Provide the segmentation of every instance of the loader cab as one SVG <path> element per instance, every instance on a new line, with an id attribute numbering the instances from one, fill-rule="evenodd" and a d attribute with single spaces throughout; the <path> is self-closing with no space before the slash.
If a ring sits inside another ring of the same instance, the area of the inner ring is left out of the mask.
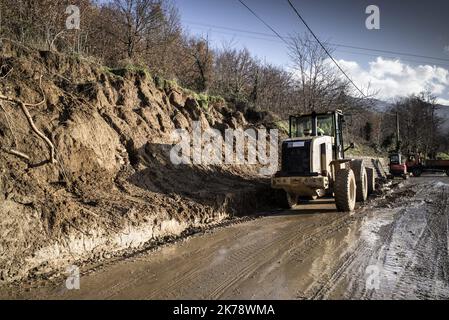
<path id="1" fill-rule="evenodd" d="M 338 160 L 344 159 L 345 155 L 343 145 L 344 145 L 343 138 L 343 129 L 345 122 L 342 111 L 338 110 L 337 111 L 325 113 L 313 113 L 309 115 L 295 116 L 290 116 L 289 123 L 289 135 L 290 139 L 301 138 L 328 136 L 332 138 L 333 143 L 332 147 L 333 159 Z"/>

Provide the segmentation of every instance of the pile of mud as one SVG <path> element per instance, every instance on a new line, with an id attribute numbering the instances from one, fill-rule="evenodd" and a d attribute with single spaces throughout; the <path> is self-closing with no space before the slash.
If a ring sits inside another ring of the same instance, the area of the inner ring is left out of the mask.
<path id="1" fill-rule="evenodd" d="M 36 126 L 55 146 L 57 163 L 49 162 L 50 153 L 48 144 L 31 130 L 29 121 L 16 103 L 1 101 L 0 116 L 0 282 L 9 282 L 31 276 L 47 274 L 64 269 L 67 265 L 90 259 L 101 259 L 104 254 L 143 246 L 150 241 L 180 234 L 187 229 L 217 223 L 234 215 L 249 214 L 254 210 L 259 210 L 272 201 L 267 179 L 260 179 L 255 168 L 236 166 L 173 165 L 168 155 L 174 142 L 172 132 L 176 129 L 192 130 L 193 122 L 200 122 L 203 129 L 211 128 L 224 129 L 251 126 L 244 114 L 219 99 L 199 100 L 197 95 L 136 69 L 110 70 L 86 61 L 78 57 L 31 50 L 8 41 L 2 41 L 0 61 L 1 69 L 0 94 L 29 103 L 29 112 Z M 25 154 L 29 159 L 12 154 L 11 149 Z M 45 103 L 33 105 L 42 100 L 45 95 Z"/>

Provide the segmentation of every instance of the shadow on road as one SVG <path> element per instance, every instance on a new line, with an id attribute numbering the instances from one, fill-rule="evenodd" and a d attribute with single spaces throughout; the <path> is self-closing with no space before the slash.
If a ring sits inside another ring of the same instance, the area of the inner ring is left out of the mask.
<path id="1" fill-rule="evenodd" d="M 275 216 L 281 216 L 304 215 L 316 215 L 334 213 L 338 213 L 335 206 L 335 202 L 333 198 L 322 198 L 322 199 L 306 201 L 302 201 L 292 209 L 288 210 L 284 210 L 271 215 Z"/>

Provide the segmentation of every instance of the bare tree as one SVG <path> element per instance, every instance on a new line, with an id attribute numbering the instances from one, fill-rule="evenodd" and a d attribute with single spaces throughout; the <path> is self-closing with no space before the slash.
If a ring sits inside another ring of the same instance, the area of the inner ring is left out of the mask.
<path id="1" fill-rule="evenodd" d="M 257 64 L 247 49 L 238 50 L 229 48 L 225 48 L 217 54 L 215 66 L 216 66 L 216 74 L 215 89 L 221 93 L 221 94 L 230 99 L 237 100 L 248 98 L 254 84 L 254 76 Z"/>
<path id="2" fill-rule="evenodd" d="M 304 35 L 297 35 L 291 38 L 289 46 L 290 57 L 291 57 L 296 74 L 295 74 L 298 84 L 299 94 L 299 102 L 302 111 L 307 112 L 329 108 L 342 94 L 348 92 L 348 81 L 344 80 L 335 68 L 331 64 L 327 55 L 319 43 L 309 37 L 307 33 Z M 324 44 L 327 48 L 328 52 L 334 51 L 329 45 Z"/>
<path id="3" fill-rule="evenodd" d="M 208 38 L 200 37 L 202 38 L 193 38 L 189 40 L 185 50 L 187 54 L 185 57 L 187 66 L 186 66 L 188 78 L 183 81 L 187 83 L 194 89 L 201 92 L 208 92 L 213 76 L 213 70 L 214 56 L 210 46 Z"/>
<path id="4" fill-rule="evenodd" d="M 292 80 L 292 75 L 288 72 L 278 67 L 268 64 L 258 63 L 254 78 L 254 84 L 251 96 L 251 101 L 254 105 L 257 108 L 264 111 L 270 111 L 282 117 L 287 118 L 292 111 L 292 107 L 294 106 L 294 83 Z"/>
<path id="5" fill-rule="evenodd" d="M 439 146 L 438 142 L 440 133 L 439 127 L 442 121 L 435 114 L 435 99 L 431 94 L 424 92 L 417 95 L 413 95 L 398 99 L 391 111 L 394 114 L 399 113 L 400 137 L 403 152 L 409 153 L 415 153 L 419 152 L 431 157 L 435 156 Z M 396 125 L 394 117 L 390 117 L 385 123 L 384 130 L 386 134 L 395 132 Z"/>
<path id="6" fill-rule="evenodd" d="M 126 52 L 127 58 L 132 59 L 136 56 L 135 55 L 145 48 L 144 40 L 146 35 L 160 27 L 163 17 L 162 4 L 162 0 L 112 0 L 112 2 L 108 5 L 110 9 L 109 16 L 114 24 L 119 28 L 120 32 L 115 35 L 119 41 L 123 44 Z"/>

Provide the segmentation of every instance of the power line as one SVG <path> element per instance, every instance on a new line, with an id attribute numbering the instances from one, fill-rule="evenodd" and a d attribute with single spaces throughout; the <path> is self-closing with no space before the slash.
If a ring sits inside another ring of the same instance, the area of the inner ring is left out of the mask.
<path id="1" fill-rule="evenodd" d="M 214 30 L 214 32 L 220 34 L 236 36 L 240 36 L 246 38 L 265 41 L 279 43 L 285 43 L 277 39 L 277 37 L 270 34 L 265 34 L 265 33 L 245 31 L 237 29 L 209 25 L 197 23 L 193 23 L 185 21 L 186 24 L 193 24 L 192 29 L 205 30 Z M 336 45 L 335 51 L 342 53 L 346 53 L 350 54 L 366 56 L 377 57 L 382 56 L 380 57 L 391 59 L 400 59 L 401 61 L 414 63 L 421 64 L 429 64 L 442 67 L 449 68 L 449 64 L 444 64 L 421 60 L 409 59 L 398 56 L 384 55 L 380 55 L 371 53 L 350 51 L 340 49 L 339 47 L 345 48 L 346 47 L 352 47 L 350 46 L 328 43 L 331 45 Z M 262 36 L 270 36 L 270 39 L 254 36 L 247 35 L 246 33 L 251 34 L 258 34 Z M 228 30 L 234 32 L 227 32 L 219 30 L 220 29 Z M 386 51 L 373 49 L 373 51 L 388 52 Z M 359 48 L 362 50 L 372 50 L 367 48 Z"/>
<path id="2" fill-rule="evenodd" d="M 364 97 L 369 100 L 369 97 L 365 94 L 363 92 L 346 73 L 332 56 L 327 49 L 321 42 L 291 2 L 290 0 L 287 0 L 289 4 L 300 19 L 302 21 L 309 31 L 325 52 L 342 73 L 348 80 L 362 95 Z M 242 1 L 244 0 L 239 0 L 240 3 L 268 28 L 280 39 L 286 44 L 289 45 L 283 36 L 282 36 L 272 27 L 255 12 L 247 5 Z M 372 49 L 360 47 L 337 44 L 337 46 L 345 47 L 363 50 L 369 50 L 381 52 L 389 52 L 395 54 L 402 54 L 397 52 L 384 50 Z M 449 61 L 448 59 L 444 59 L 433 57 L 402 53 L 404 55 L 426 58 L 435 59 L 445 61 Z M 226 28 L 230 30 L 257 34 L 260 35 L 268 35 L 263 33 L 257 32 L 252 32 L 243 30 Z M 354 53 L 357 54 L 362 54 L 360 53 Z M 267 40 L 266 38 L 262 40 Z"/>
<path id="3" fill-rule="evenodd" d="M 368 98 L 363 92 L 346 73 L 332 56 L 327 49 L 316 36 L 296 9 L 290 1 L 291 0 L 287 0 L 290 5 L 296 13 L 301 20 L 305 25 L 322 48 L 332 61 L 342 73 L 355 88 L 360 92 L 363 97 Z M 275 34 L 285 43 L 288 45 L 288 42 L 273 28 L 259 16 L 248 6 L 241 0 L 238 1 L 246 8 L 259 20 L 266 26 Z"/>
<path id="4" fill-rule="evenodd" d="M 238 1 L 244 6 L 259 20 L 267 27 L 278 37 L 286 44 L 288 45 L 288 42 L 273 28 L 267 23 L 259 16 L 249 7 L 241 0 Z"/>
<path id="5" fill-rule="evenodd" d="M 413 57 L 428 59 L 437 60 L 445 62 L 449 62 L 449 59 L 435 57 L 410 53 L 400 52 L 388 50 L 375 49 L 371 48 L 367 48 L 356 46 L 338 44 L 334 44 L 334 45 L 352 49 L 366 50 L 371 51 L 382 53 L 393 54 L 408 56 Z"/>
<path id="6" fill-rule="evenodd" d="M 430 64 L 434 66 L 439 66 L 447 68 L 449 68 L 449 64 L 434 63 L 432 62 L 420 60 L 409 59 L 405 59 L 401 57 L 395 56 L 381 55 L 370 53 L 372 54 L 368 53 L 349 51 L 343 50 L 337 48 L 334 50 L 343 53 L 347 53 L 351 54 L 367 56 L 376 57 L 381 57 L 391 59 L 400 59 L 401 61 L 422 64 Z"/>
<path id="7" fill-rule="evenodd" d="M 362 91 L 346 73 L 341 67 L 338 63 L 329 52 L 327 49 L 321 42 L 297 10 L 294 6 L 290 0 L 287 0 L 289 4 L 292 8 L 296 14 L 307 28 L 312 35 L 322 48 L 324 51 L 329 57 L 337 67 L 353 86 L 366 98 L 368 98 Z"/>
<path id="8" fill-rule="evenodd" d="M 185 23 L 195 25 L 206 27 L 215 28 L 231 31 L 242 33 L 255 34 L 253 35 L 264 36 L 273 38 L 277 38 L 278 36 L 272 34 L 260 32 L 253 31 L 241 29 L 234 28 L 210 24 L 201 23 L 184 20 Z M 285 37 L 283 38 L 287 38 L 289 37 Z"/>
<path id="9" fill-rule="evenodd" d="M 417 54 L 415 53 L 405 52 L 390 50 L 385 50 L 373 48 L 336 43 L 329 42 L 328 44 L 337 47 L 360 50 L 377 52 L 403 56 L 407 56 L 426 59 L 436 60 L 445 62 L 449 62 L 449 59 Z M 247 30 L 227 27 L 210 24 L 199 23 L 185 20 L 184 22 L 188 24 L 196 25 L 206 27 L 221 29 L 235 32 L 251 34 L 268 37 L 278 37 L 278 36 L 266 33 Z M 287 36 L 283 36 L 284 40 L 285 39 L 293 40 L 293 37 Z M 267 39 L 263 40 L 272 41 Z M 413 61 L 412 59 L 408 61 Z"/>
<path id="10" fill-rule="evenodd" d="M 244 34 L 240 34 L 236 31 L 233 32 L 229 31 L 230 32 L 218 30 L 212 27 L 202 27 L 194 26 L 190 28 L 202 30 L 212 30 L 216 33 L 227 35 L 233 35 L 233 36 L 237 35 L 242 37 L 251 39 L 260 40 L 271 42 L 280 43 L 284 43 L 284 42 L 276 38 L 269 38 L 271 39 L 254 36 L 252 36 Z"/>

